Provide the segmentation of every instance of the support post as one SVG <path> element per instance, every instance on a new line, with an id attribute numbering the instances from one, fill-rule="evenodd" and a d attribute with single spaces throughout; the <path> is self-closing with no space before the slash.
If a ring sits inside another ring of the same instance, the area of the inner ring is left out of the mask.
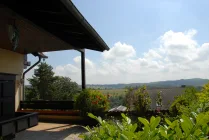
<path id="1" fill-rule="evenodd" d="M 82 89 L 86 89 L 86 80 L 85 67 L 85 51 L 84 48 L 81 52 L 80 50 L 81 54 L 81 70 L 82 84 Z"/>

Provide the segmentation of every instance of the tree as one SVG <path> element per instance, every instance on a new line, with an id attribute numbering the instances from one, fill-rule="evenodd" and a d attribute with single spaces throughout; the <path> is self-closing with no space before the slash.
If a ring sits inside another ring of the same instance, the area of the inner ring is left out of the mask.
<path id="1" fill-rule="evenodd" d="M 161 91 L 157 93 L 156 104 L 156 105 L 161 107 L 162 105 L 162 100 Z"/>
<path id="2" fill-rule="evenodd" d="M 71 81 L 72 80 L 68 77 L 65 77 L 57 76 L 55 82 L 53 84 L 54 91 L 52 99 L 55 100 L 73 100 L 73 99 L 75 95 L 76 94 L 80 92 L 82 90 L 78 87 L 80 86 L 75 82 Z"/>
<path id="3" fill-rule="evenodd" d="M 150 109 L 151 99 L 148 92 L 147 93 L 147 89 L 145 85 L 141 87 L 136 90 L 134 94 L 135 97 L 133 98 L 135 99 L 134 103 L 135 109 L 139 114 L 144 115 L 145 115 L 146 112 Z"/>
<path id="4" fill-rule="evenodd" d="M 131 87 L 127 88 L 125 98 L 125 102 L 126 106 L 130 109 L 128 110 L 134 110 L 141 115 L 145 115 L 146 112 L 150 109 L 151 99 L 147 91 L 147 90 L 146 86 L 142 86 L 137 89 L 135 89 Z"/>
<path id="5" fill-rule="evenodd" d="M 79 93 L 80 89 L 77 83 L 72 81 L 71 80 L 69 77 L 55 76 L 54 77 L 53 67 L 44 62 L 43 62 L 38 65 L 37 74 L 33 75 L 32 78 L 28 79 L 29 83 L 30 83 L 31 87 L 27 87 L 25 91 L 26 93 L 26 100 L 40 100 L 38 99 L 47 100 L 73 100 L 74 95 L 77 93 Z"/>
<path id="6" fill-rule="evenodd" d="M 25 92 L 26 100 L 30 100 L 28 101 L 34 100 L 38 100 L 39 98 L 39 94 L 38 96 L 36 88 L 26 87 L 25 88 Z"/>
<path id="7" fill-rule="evenodd" d="M 44 62 L 42 62 L 38 65 L 37 74 L 32 76 L 33 77 L 28 79 L 28 80 L 31 86 L 30 88 L 26 88 L 26 99 L 29 100 L 38 100 L 36 99 L 50 100 L 52 99 L 52 95 L 54 91 L 53 84 L 56 79 L 56 77 L 54 77 L 54 72 L 52 71 L 53 67 Z"/>
<path id="8" fill-rule="evenodd" d="M 133 106 L 134 102 L 134 92 L 135 92 L 133 88 L 131 87 L 126 87 L 125 94 L 125 102 L 124 100 L 125 104 L 129 110 L 134 110 L 134 106 L 133 108 L 134 104 Z"/>

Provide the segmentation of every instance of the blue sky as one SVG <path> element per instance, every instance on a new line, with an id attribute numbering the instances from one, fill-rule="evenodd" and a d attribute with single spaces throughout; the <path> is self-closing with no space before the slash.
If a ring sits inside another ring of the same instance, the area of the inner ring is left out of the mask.
<path id="1" fill-rule="evenodd" d="M 208 10 L 209 0 L 203 0 L 199 1 L 191 0 L 148 0 L 144 1 L 140 0 L 133 0 L 129 1 L 125 0 L 108 0 L 104 1 L 100 0 L 73 0 L 73 2 L 79 10 L 100 35 L 110 48 L 116 48 L 104 53 L 90 51 L 86 51 L 87 65 L 87 83 L 92 84 L 124 83 L 137 82 L 146 82 L 164 80 L 183 78 L 195 78 L 193 77 L 208 78 L 206 74 L 198 74 L 201 73 L 207 73 L 208 68 L 207 63 L 209 61 L 197 61 L 198 60 L 202 60 L 203 52 L 207 52 L 209 50 L 207 44 L 204 47 L 203 44 L 209 42 L 209 25 Z M 80 54 L 75 51 L 64 51 L 60 52 L 47 53 L 49 56 L 48 63 L 53 66 L 57 75 L 69 76 L 75 81 L 80 83 L 80 75 L 78 63 Z M 120 58 L 121 47 L 127 50 L 126 54 L 127 57 Z M 186 56 L 182 59 L 181 56 L 172 54 L 171 52 L 178 53 L 178 52 Z M 30 55 L 29 59 L 33 63 L 37 59 Z M 127 66 L 129 66 L 136 70 L 131 73 Z M 118 53 L 120 59 L 108 57 L 112 55 L 116 57 Z M 153 52 L 160 56 L 156 58 L 156 54 L 153 58 Z M 151 52 L 152 54 L 148 59 L 148 52 Z M 147 63 L 147 65 L 142 65 L 142 61 Z M 113 62 L 119 65 L 117 67 L 113 65 Z M 149 78 L 150 73 L 154 74 Z M 198 52 L 198 56 L 193 52 Z M 156 68 L 151 66 L 155 64 Z M 179 51 L 175 51 L 178 47 Z M 159 67 L 159 71 L 155 70 Z M 147 73 L 143 71 L 147 69 Z M 31 77 L 30 73 L 27 77 Z M 209 58 L 204 57 L 204 60 Z M 114 75 L 111 75 L 113 70 Z M 162 54 L 162 48 L 164 51 Z M 186 68 L 183 66 L 189 66 Z M 112 67 L 109 69 L 106 67 Z M 180 67 L 177 69 L 173 68 Z"/>
<path id="2" fill-rule="evenodd" d="M 180 31 L 184 31 L 189 29 L 194 28 L 201 33 L 201 37 L 197 37 L 198 41 L 203 42 L 208 41 L 209 32 L 207 32 L 209 28 L 208 24 L 209 20 L 207 13 L 208 9 L 209 1 L 205 0 L 200 1 L 190 0 L 162 0 L 158 1 L 154 0 L 148 0 L 144 1 L 140 0 L 133 0 L 129 1 L 125 0 L 108 0 L 104 1 L 98 0 L 99 1 L 91 0 L 85 1 L 77 0 L 73 0 L 74 3 L 80 11 L 86 18 L 89 22 L 97 31 L 107 43 L 110 47 L 117 41 L 127 42 L 134 46 L 139 52 L 142 51 L 142 52 L 146 51 L 151 47 L 153 47 L 151 42 L 152 42 L 161 35 L 165 32 L 169 30 Z"/>

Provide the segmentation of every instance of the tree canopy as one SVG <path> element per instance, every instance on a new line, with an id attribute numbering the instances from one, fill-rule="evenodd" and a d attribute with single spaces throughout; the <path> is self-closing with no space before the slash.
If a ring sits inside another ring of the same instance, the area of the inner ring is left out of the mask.
<path id="1" fill-rule="evenodd" d="M 80 91 L 80 89 L 77 83 L 72 81 L 69 77 L 57 76 L 55 76 L 53 71 L 53 67 L 48 64 L 45 62 L 41 62 L 38 66 L 38 68 L 35 75 L 32 76 L 32 78 L 26 79 L 29 81 L 30 87 L 26 87 L 25 93 L 26 95 L 26 100 L 73 100 L 74 95 Z"/>

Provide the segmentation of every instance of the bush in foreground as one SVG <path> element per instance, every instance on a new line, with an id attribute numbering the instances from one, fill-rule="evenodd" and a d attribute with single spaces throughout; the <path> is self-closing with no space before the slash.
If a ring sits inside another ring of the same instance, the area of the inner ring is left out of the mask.
<path id="1" fill-rule="evenodd" d="M 106 96 L 104 95 L 99 91 L 90 89 L 85 89 L 87 90 L 83 90 L 76 98 L 75 103 L 75 108 L 81 111 L 82 115 L 85 116 L 86 116 L 88 112 L 89 113 L 99 114 L 99 115 L 107 109 L 109 104 Z"/>
<path id="2" fill-rule="evenodd" d="M 90 117 L 98 121 L 100 125 L 99 127 L 95 127 L 91 129 L 89 127 L 85 127 L 90 133 L 79 136 L 85 140 L 204 140 L 208 139 L 209 126 L 208 125 L 209 119 L 208 114 L 209 116 L 209 113 L 201 113 L 197 115 L 198 114 L 192 113 L 194 117 L 190 118 L 184 115 L 181 116 L 180 119 L 177 119 L 171 122 L 169 119 L 165 118 L 164 121 L 167 123 L 160 125 L 161 119 L 161 117 L 151 117 L 150 121 L 144 118 L 139 117 L 138 119 L 140 123 L 144 125 L 141 131 L 137 131 L 137 123 L 132 124 L 130 118 L 123 114 L 122 115 L 123 120 L 121 122 L 117 121 L 108 122 L 104 120 L 101 119 L 101 117 L 97 117 L 90 113 L 89 116 Z"/>

